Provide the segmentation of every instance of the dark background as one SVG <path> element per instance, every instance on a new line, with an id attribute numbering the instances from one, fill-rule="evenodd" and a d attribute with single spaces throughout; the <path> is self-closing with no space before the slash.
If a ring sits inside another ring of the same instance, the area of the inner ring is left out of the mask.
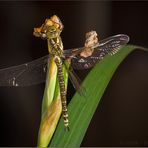
<path id="1" fill-rule="evenodd" d="M 130 44 L 135 44 L 148 47 L 148 2 L 135 2 L 121 1 L 123 2 L 113 1 L 80 1 L 72 2 L 68 1 L 54 2 L 49 1 L 43 2 L 12 2 L 1 2 L 0 3 L 0 68 L 3 68 L 28 62 L 48 54 L 46 41 L 36 38 L 32 34 L 33 28 L 41 25 L 44 21 L 47 18 L 56 13 L 61 19 L 65 27 L 62 34 L 62 37 L 65 49 L 81 46 L 83 46 L 85 38 L 85 33 L 91 30 L 97 30 L 100 40 L 109 36 L 121 33 L 128 34 L 130 37 Z M 88 129 L 81 146 L 148 146 L 148 117 L 147 119 L 148 110 L 148 53 L 138 50 L 132 53 L 122 62 L 109 84 L 97 110 Z M 0 146 L 36 146 L 39 125 L 40 121 L 41 103 L 44 90 L 44 83 L 37 85 L 23 88 L 5 87 L 0 87 Z M 74 93 L 71 83 L 69 83 L 68 98 L 71 98 Z M 85 71 L 77 73 L 83 73 L 80 77 L 87 74 Z"/>

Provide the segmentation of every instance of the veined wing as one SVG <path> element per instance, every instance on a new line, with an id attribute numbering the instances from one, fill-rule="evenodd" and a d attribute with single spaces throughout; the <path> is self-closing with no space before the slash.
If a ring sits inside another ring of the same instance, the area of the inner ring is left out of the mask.
<path id="1" fill-rule="evenodd" d="M 76 49 L 72 49 L 68 51 L 65 51 L 66 54 L 64 55 L 71 57 L 71 64 L 74 69 L 87 69 L 93 67 L 97 62 L 101 61 L 104 57 L 105 56 L 109 54 L 110 55 L 112 55 L 119 51 L 120 48 L 129 42 L 129 38 L 128 36 L 123 34 L 119 34 L 119 35 L 112 36 L 101 41 L 91 48 L 93 48 L 94 49 L 91 55 L 92 56 L 85 57 L 81 56 L 81 52 L 85 49 L 85 47 Z M 73 56 L 70 55 L 73 54 Z M 74 54 L 75 53 L 77 54 Z"/>
<path id="2" fill-rule="evenodd" d="M 27 86 L 37 84 L 44 82 L 46 78 L 47 64 L 47 63 L 49 59 L 49 55 L 47 55 L 43 57 L 38 59 L 31 62 L 16 66 L 8 67 L 10 68 L 1 69 L 0 72 L 0 86 Z"/>
<path id="3" fill-rule="evenodd" d="M 31 62 L 16 66 L 8 67 L 9 68 L 0 69 L 0 86 L 28 86 L 38 84 L 43 82 L 46 80 L 47 64 L 47 63 L 49 59 L 49 55 L 45 55 L 47 56 L 42 57 Z M 64 54 L 65 58 L 70 58 L 72 59 L 71 63 L 74 69 L 84 69 L 92 67 L 95 63 L 99 61 L 107 54 L 112 54 L 129 41 L 129 37 L 125 35 L 116 35 L 101 41 L 92 48 L 96 48 L 95 49 L 91 56 L 84 58 L 86 57 L 81 57 L 80 54 L 84 49 L 84 47 L 74 49 L 64 50 Z"/>
<path id="4" fill-rule="evenodd" d="M 30 62 L 23 64 L 6 68 L 2 69 L 0 69 L 0 86 L 29 86 L 42 83 L 43 81 L 44 83 L 46 79 L 47 65 L 49 59 L 50 61 L 50 55 L 47 55 L 45 56 Z M 67 51 L 69 51 L 68 49 Z"/>

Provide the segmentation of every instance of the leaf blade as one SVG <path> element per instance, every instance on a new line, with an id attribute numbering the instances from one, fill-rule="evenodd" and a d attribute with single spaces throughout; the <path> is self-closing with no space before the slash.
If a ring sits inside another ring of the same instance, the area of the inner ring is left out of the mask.
<path id="1" fill-rule="evenodd" d="M 52 147 L 75 147 L 80 146 L 86 131 L 88 127 L 90 122 L 104 92 L 108 84 L 117 68 L 127 55 L 131 53 L 134 49 L 139 48 L 138 46 L 129 45 L 124 47 L 115 55 L 113 56 L 108 56 L 103 60 L 95 66 L 86 78 L 81 86 L 86 88 L 87 94 L 86 98 L 83 96 L 79 96 L 78 92 L 75 95 L 68 106 L 69 118 L 71 124 L 70 125 L 70 132 L 65 132 L 64 129 L 61 119 L 57 129 L 52 141 L 50 145 Z"/>

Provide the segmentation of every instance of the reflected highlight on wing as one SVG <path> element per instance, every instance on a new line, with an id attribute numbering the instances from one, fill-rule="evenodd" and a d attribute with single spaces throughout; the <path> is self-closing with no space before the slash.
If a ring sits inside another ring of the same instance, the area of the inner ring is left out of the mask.
<path id="1" fill-rule="evenodd" d="M 120 35 L 117 35 L 107 38 L 103 40 L 98 43 L 93 47 L 94 49 L 91 55 L 92 56 L 84 57 L 83 57 L 79 54 L 74 56 L 71 60 L 72 67 L 75 69 L 87 69 L 92 67 L 98 62 L 104 58 L 104 56 L 108 55 L 112 55 L 119 51 L 120 48 L 129 42 L 129 38 L 128 36 L 123 34 L 118 34 Z"/>

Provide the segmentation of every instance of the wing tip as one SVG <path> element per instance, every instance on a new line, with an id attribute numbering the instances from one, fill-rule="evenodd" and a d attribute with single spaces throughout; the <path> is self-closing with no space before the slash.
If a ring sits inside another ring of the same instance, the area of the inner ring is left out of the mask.
<path id="1" fill-rule="evenodd" d="M 119 35 L 115 35 L 115 37 L 120 37 L 121 42 L 122 41 L 126 44 L 130 41 L 130 37 L 128 35 L 124 34 L 117 34 Z"/>

